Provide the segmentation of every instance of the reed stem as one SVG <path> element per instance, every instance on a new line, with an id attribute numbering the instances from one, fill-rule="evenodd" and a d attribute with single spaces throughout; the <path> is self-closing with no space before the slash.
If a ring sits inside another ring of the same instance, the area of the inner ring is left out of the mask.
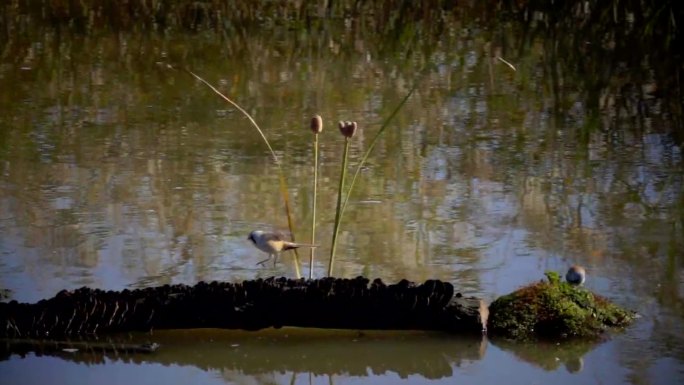
<path id="1" fill-rule="evenodd" d="M 314 135 L 314 170 L 313 193 L 312 222 L 312 226 L 311 243 L 315 245 L 316 223 L 316 215 L 317 193 L 318 171 L 318 149 L 319 145 L 318 136 L 319 136 L 316 132 Z M 309 279 L 313 279 L 314 261 L 315 255 L 315 248 L 311 247 L 310 250 L 310 260 Z"/>
<path id="2" fill-rule="evenodd" d="M 278 170 L 281 194 L 284 200 L 289 229 L 291 234 L 291 240 L 295 243 L 295 235 L 294 226 L 292 218 L 292 214 L 287 186 L 283 170 L 280 161 L 265 135 L 252 116 L 235 102 L 223 94 L 211 84 L 195 73 L 185 68 L 181 68 L 183 70 L 208 87 L 216 94 L 234 107 L 248 118 L 248 119 L 257 130 L 267 146 L 273 158 Z M 294 249 L 295 259 L 295 270 L 297 279 L 301 278 L 299 255 L 297 249 Z M 167 65 L 168 68 L 174 69 L 176 68 L 168 64 Z"/>
<path id="3" fill-rule="evenodd" d="M 341 223 L 341 218 L 346 208 L 351 192 L 352 191 L 358 176 L 373 149 L 377 143 L 379 138 L 389 125 L 390 121 L 394 118 L 415 90 L 418 83 L 416 82 L 412 88 L 383 123 L 380 129 L 373 138 L 369 146 L 357 166 L 346 195 L 339 214 Z"/>
<path id="4" fill-rule="evenodd" d="M 338 195 L 335 220 L 334 225 L 330 257 L 328 269 L 328 276 L 331 277 L 333 269 L 338 235 L 341 218 L 342 203 L 343 189 L 345 181 L 347 169 L 349 146 L 350 148 L 351 137 L 345 135 L 345 145 L 342 164 L 340 180 L 338 190 Z"/>

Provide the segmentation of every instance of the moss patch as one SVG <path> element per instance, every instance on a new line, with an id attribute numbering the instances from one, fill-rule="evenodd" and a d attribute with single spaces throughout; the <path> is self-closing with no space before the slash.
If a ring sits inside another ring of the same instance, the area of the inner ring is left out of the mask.
<path id="1" fill-rule="evenodd" d="M 488 329 L 492 334 L 517 339 L 547 338 L 560 339 L 576 337 L 597 337 L 608 328 L 627 326 L 634 320 L 635 314 L 618 306 L 582 287 L 574 286 L 560 280 L 558 273 L 547 272 L 547 280 L 524 287 L 508 295 L 500 297 L 489 306 L 490 314 Z"/>
<path id="2" fill-rule="evenodd" d="M 0 301 L 4 301 L 7 300 L 11 297 L 12 293 L 13 292 L 9 289 L 0 288 Z"/>

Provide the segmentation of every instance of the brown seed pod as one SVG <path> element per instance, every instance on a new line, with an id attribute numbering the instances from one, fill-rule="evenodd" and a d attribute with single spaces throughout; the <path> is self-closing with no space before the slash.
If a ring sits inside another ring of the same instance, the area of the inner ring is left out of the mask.
<path id="1" fill-rule="evenodd" d="M 349 138 L 353 137 L 356 131 L 358 126 L 356 122 L 352 122 L 350 121 L 344 122 L 340 121 L 339 124 L 340 131 L 345 137 Z"/>
<path id="2" fill-rule="evenodd" d="M 320 115 L 316 115 L 311 119 L 311 123 L 310 126 L 311 130 L 314 134 L 318 134 L 322 132 L 323 128 L 323 123 L 322 119 Z"/>
<path id="3" fill-rule="evenodd" d="M 353 121 L 353 123 L 352 121 L 349 128 L 350 132 L 349 137 L 353 137 L 354 136 L 356 132 L 358 127 L 357 122 Z"/>

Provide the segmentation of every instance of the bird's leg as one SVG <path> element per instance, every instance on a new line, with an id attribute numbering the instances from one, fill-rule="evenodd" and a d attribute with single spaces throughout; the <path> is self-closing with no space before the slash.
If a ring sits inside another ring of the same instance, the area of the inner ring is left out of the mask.
<path id="1" fill-rule="evenodd" d="M 257 265 L 262 265 L 266 262 L 270 260 L 272 256 L 272 254 L 269 254 L 269 257 L 266 259 L 257 263 Z"/>
<path id="2" fill-rule="evenodd" d="M 274 269 L 276 266 L 277 261 L 278 253 L 274 254 L 273 253 L 274 259 Z"/>

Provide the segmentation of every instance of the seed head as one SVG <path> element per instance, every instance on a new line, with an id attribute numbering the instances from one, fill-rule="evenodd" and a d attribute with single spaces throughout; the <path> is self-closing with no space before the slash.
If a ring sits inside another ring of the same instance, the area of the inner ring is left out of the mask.
<path id="1" fill-rule="evenodd" d="M 320 115 L 316 115 L 311 119 L 311 123 L 310 126 L 311 130 L 314 134 L 318 134 L 322 132 L 323 128 L 323 123 L 322 119 Z"/>
<path id="2" fill-rule="evenodd" d="M 345 137 L 349 138 L 353 137 L 357 129 L 357 122 L 352 122 L 348 121 L 346 122 L 340 121 L 339 123 L 339 127 L 340 131 Z"/>

